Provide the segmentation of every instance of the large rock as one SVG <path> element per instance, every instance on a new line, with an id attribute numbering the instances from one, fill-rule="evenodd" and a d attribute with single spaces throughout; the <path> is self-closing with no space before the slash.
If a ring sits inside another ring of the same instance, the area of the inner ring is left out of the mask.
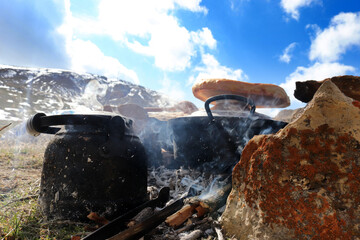
<path id="1" fill-rule="evenodd" d="M 222 222 L 225 232 L 230 236 L 235 236 L 239 239 L 359 239 L 360 235 L 360 108 L 360 102 L 347 97 L 330 81 L 326 81 L 318 90 L 313 99 L 307 106 L 302 116 L 274 135 L 260 135 L 255 137 L 246 145 L 240 161 L 233 170 L 233 189 L 228 198 L 226 209 L 222 216 Z"/>
<path id="2" fill-rule="evenodd" d="M 356 100 L 360 100 L 360 77 L 356 76 L 346 75 L 344 76 L 338 76 L 330 78 L 320 81 L 311 80 L 302 82 L 296 82 L 296 88 L 294 92 L 294 96 L 299 100 L 306 103 L 310 101 L 313 97 L 315 93 L 324 81 L 330 80 L 347 96 L 352 98 Z"/>

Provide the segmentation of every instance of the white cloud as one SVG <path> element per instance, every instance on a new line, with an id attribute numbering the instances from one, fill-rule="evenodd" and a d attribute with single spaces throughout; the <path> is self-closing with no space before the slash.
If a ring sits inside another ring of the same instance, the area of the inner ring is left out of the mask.
<path id="1" fill-rule="evenodd" d="M 217 43 L 212 34 L 211 30 L 210 30 L 207 28 L 202 28 L 202 30 L 199 30 L 195 32 L 191 32 L 191 35 L 193 43 L 194 43 L 201 46 L 206 46 L 210 48 L 211 49 L 215 49 L 216 47 L 216 43 Z"/>
<path id="2" fill-rule="evenodd" d="M 138 78 L 135 72 L 125 67 L 126 63 L 121 63 L 113 57 L 107 56 L 92 42 L 83 40 L 86 34 L 96 34 L 110 36 L 124 46 L 128 45 L 135 51 L 153 57 L 155 65 L 162 69 L 171 71 L 182 70 L 189 66 L 193 57 L 206 47 L 213 50 L 216 46 L 216 41 L 213 37 L 211 31 L 207 28 L 190 31 L 181 25 L 179 20 L 175 16 L 175 12 L 179 9 L 199 14 L 207 14 L 207 8 L 201 5 L 201 0 L 155 0 L 151 1 L 145 0 L 120 1 L 114 0 L 98 0 L 98 16 L 94 17 L 82 15 L 82 17 L 74 17 L 70 10 L 70 0 L 55 0 L 44 3 L 16 1 L 14 2 L 0 1 L 0 7 L 3 11 L 0 17 L 0 30 L 7 33 L 0 37 L 0 46 L 7 46 L 1 49 L 0 63 L 33 67 L 46 67 L 59 68 L 103 74 L 109 77 L 120 77 L 125 80 L 139 82 Z"/>
<path id="3" fill-rule="evenodd" d="M 300 16 L 299 10 L 300 8 L 309 6 L 313 3 L 319 1 L 317 0 L 281 0 L 281 5 L 284 10 L 287 14 L 292 15 L 290 16 L 296 20 L 298 20 Z"/>
<path id="4" fill-rule="evenodd" d="M 133 82 L 136 84 L 139 84 L 139 80 L 137 74 L 132 70 L 130 70 L 125 67 L 116 59 L 112 57 L 106 56 L 100 50 L 95 44 L 90 41 L 85 41 L 78 39 L 69 42 L 67 46 L 67 51 L 71 58 L 71 70 L 79 72 L 87 72 L 101 75 L 110 78 L 121 79 Z"/>
<path id="5" fill-rule="evenodd" d="M 179 82 L 178 82 L 171 80 L 165 75 L 161 83 L 162 86 L 160 90 L 157 90 L 160 92 L 171 98 L 171 100 L 184 100 L 186 95 L 184 91 L 181 89 L 183 89 Z"/>
<path id="6" fill-rule="evenodd" d="M 318 32 L 315 39 L 312 42 L 309 55 L 310 60 L 318 60 L 323 62 L 327 62 L 336 61 L 350 48 L 355 46 L 360 47 L 360 12 L 356 13 L 341 13 L 332 18 L 331 22 L 328 28 Z"/>
<path id="7" fill-rule="evenodd" d="M 202 12 L 206 14 L 207 10 L 206 8 L 199 5 L 202 0 L 155 0 L 151 1 L 145 0 L 120 1 L 116 0 L 101 0 L 99 4 L 99 16 L 97 20 L 98 25 L 95 25 L 101 29 L 94 29 L 92 30 L 104 32 L 118 40 L 126 38 L 126 35 L 145 36 L 152 33 L 155 29 L 159 29 L 164 24 L 168 24 L 167 21 L 172 21 L 177 19 L 170 12 L 176 9 L 183 9 L 194 12 Z"/>
<path id="8" fill-rule="evenodd" d="M 123 65 L 116 59 L 109 56 L 105 56 L 103 52 L 95 44 L 90 41 L 85 41 L 81 39 L 76 39 L 74 36 L 74 29 L 77 23 L 70 10 L 70 0 L 65 0 L 65 10 L 66 8 L 64 23 L 56 30 L 66 38 L 65 50 L 70 59 L 70 69 L 74 71 L 81 72 L 86 72 L 105 76 L 109 78 L 121 79 L 133 82 L 139 85 L 139 80 L 136 72 L 127 68 Z"/>
<path id="9" fill-rule="evenodd" d="M 189 10 L 193 12 L 204 12 L 202 13 L 207 14 L 208 11 L 206 7 L 200 6 L 200 4 L 202 0 L 174 0 L 174 2 L 182 8 Z"/>
<path id="10" fill-rule="evenodd" d="M 315 64 L 309 67 L 297 67 L 297 69 L 286 78 L 286 82 L 279 86 L 283 87 L 289 96 L 291 101 L 291 104 L 290 108 L 296 108 L 301 107 L 304 105 L 294 97 L 295 82 L 299 81 L 316 80 L 321 80 L 335 76 L 349 74 L 347 73 L 355 71 L 355 67 L 345 65 L 338 63 L 322 63 L 316 62 Z"/>
<path id="11" fill-rule="evenodd" d="M 206 47 L 213 48 L 216 46 L 216 42 L 212 35 L 211 31 L 207 28 L 193 32 L 180 25 L 179 21 L 174 15 L 175 10 L 182 9 L 193 12 L 207 13 L 207 8 L 200 6 L 201 0 L 155 0 L 153 1 L 143 0 L 121 1 L 115 0 L 102 0 L 99 4 L 99 14 L 97 19 L 92 19 L 89 25 L 89 19 L 76 19 L 77 31 L 84 34 L 105 34 L 112 37 L 117 42 L 124 43 L 132 50 L 140 54 L 154 57 L 155 65 L 163 70 L 170 71 L 174 71 L 183 70 L 190 65 L 192 56 L 195 56 L 198 48 Z"/>
<path id="12" fill-rule="evenodd" d="M 291 54 L 294 49 L 296 45 L 295 41 L 294 43 L 292 43 L 288 46 L 286 48 L 283 52 L 284 53 L 280 56 L 279 60 L 283 62 L 288 63 L 291 61 L 292 56 Z"/>
<path id="13" fill-rule="evenodd" d="M 66 69 L 69 65 L 69 60 L 64 50 L 65 46 L 65 37 L 54 30 L 62 24 L 63 19 L 64 3 L 60 1 L 0 1 L 0 7 L 1 11 L 0 18 L 0 30 L 1 34 L 0 41 L 0 63 L 5 64 L 18 66 L 35 67 L 62 68 Z"/>
<path id="14" fill-rule="evenodd" d="M 306 28 L 312 30 L 315 34 L 310 48 L 309 59 L 317 62 L 315 62 L 311 67 L 297 67 L 297 69 L 287 77 L 285 83 L 279 85 L 284 88 L 291 100 L 291 104 L 290 108 L 294 108 L 303 107 L 304 105 L 293 96 L 297 81 L 318 80 L 323 80 L 330 77 L 354 73 L 356 69 L 352 66 L 342 64 L 336 61 L 351 47 L 356 46 L 360 46 L 360 12 L 358 13 L 340 13 L 332 19 L 328 28 L 322 30 L 316 25 L 307 25 Z"/>
<path id="15" fill-rule="evenodd" d="M 229 0 L 230 4 L 230 6 L 231 10 L 236 11 L 238 11 L 240 7 L 243 2 L 247 2 L 251 0 Z"/>
<path id="16" fill-rule="evenodd" d="M 213 55 L 209 54 L 202 54 L 202 62 L 203 66 L 200 66 L 195 68 L 195 72 L 197 72 L 197 76 L 191 76 L 188 81 L 187 85 L 191 85 L 198 81 L 201 81 L 202 79 L 217 78 L 223 78 L 235 80 L 248 80 L 248 78 L 246 74 L 240 69 L 238 69 L 234 70 L 225 66 L 220 65 L 220 64 Z"/>
<path id="17" fill-rule="evenodd" d="M 174 19 L 169 19 L 166 23 L 162 24 L 162 27 L 158 29 L 154 29 L 151 34 L 151 38 L 146 46 L 137 41 L 131 42 L 127 42 L 127 46 L 135 52 L 149 56 L 153 56 L 155 60 L 155 65 L 161 69 L 170 71 L 183 70 L 190 65 L 191 57 L 195 55 L 194 47 L 191 41 L 191 36 L 187 29 L 178 25 Z"/>
<path id="18" fill-rule="evenodd" d="M 316 24 L 307 24 L 305 28 L 306 28 L 306 29 L 311 31 L 311 34 L 315 34 L 310 36 L 314 37 L 313 38 L 317 37 L 315 36 L 321 32 L 321 31 L 320 27 Z"/>

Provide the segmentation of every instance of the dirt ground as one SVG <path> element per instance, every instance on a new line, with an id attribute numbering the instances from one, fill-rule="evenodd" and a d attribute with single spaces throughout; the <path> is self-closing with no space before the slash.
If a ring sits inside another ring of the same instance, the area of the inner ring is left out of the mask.
<path id="1" fill-rule="evenodd" d="M 29 186 L 34 184 L 39 183 L 40 179 L 42 163 L 43 155 L 43 149 L 35 149 L 35 146 L 30 147 L 23 144 L 19 146 L 15 146 L 2 142 L 1 141 L 0 154 L 0 194 L 3 195 L 8 193 L 17 188 L 24 186 Z"/>
<path id="2" fill-rule="evenodd" d="M 84 233 L 84 225 L 69 222 L 65 223 L 59 223 L 45 222 L 38 205 L 38 199 L 40 184 L 41 172 L 46 141 L 25 142 L 12 137 L 10 138 L 4 138 L 0 139 L 0 239 L 10 240 L 19 239 L 70 239 L 74 235 L 80 235 Z"/>

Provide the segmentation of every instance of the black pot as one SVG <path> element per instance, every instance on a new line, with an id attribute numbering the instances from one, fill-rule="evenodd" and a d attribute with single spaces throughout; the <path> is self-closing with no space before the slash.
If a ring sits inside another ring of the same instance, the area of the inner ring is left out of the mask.
<path id="1" fill-rule="evenodd" d="M 276 121 L 269 119 L 264 119 L 262 116 L 255 113 L 256 107 L 251 99 L 236 95 L 220 95 L 208 99 L 205 103 L 205 109 L 208 116 L 202 117 L 185 117 L 173 119 L 169 121 L 170 127 L 172 131 L 174 150 L 174 159 L 177 166 L 182 166 L 194 168 L 214 173 L 223 173 L 230 172 L 235 164 L 239 161 L 242 151 L 247 142 L 255 135 L 275 133 L 280 129 L 286 126 L 287 122 Z M 209 106 L 212 101 L 226 99 L 237 100 L 245 104 L 248 109 L 244 117 L 213 116 Z"/>
<path id="2" fill-rule="evenodd" d="M 103 115 L 63 115 L 47 116 L 43 114 L 37 114 L 28 121 L 27 126 L 28 132 L 34 135 L 41 133 L 56 134 L 45 150 L 41 181 L 39 202 L 42 210 L 48 218 L 79 220 L 85 220 L 87 215 L 92 211 L 111 219 L 139 205 L 147 200 L 147 159 L 143 146 L 138 137 L 133 134 L 131 120 L 119 116 Z M 49 127 L 55 125 L 65 125 L 65 128 Z"/>

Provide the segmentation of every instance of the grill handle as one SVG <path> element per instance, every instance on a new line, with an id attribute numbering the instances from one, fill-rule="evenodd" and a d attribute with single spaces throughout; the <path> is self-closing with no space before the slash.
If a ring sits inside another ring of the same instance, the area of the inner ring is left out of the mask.
<path id="1" fill-rule="evenodd" d="M 229 94 L 224 94 L 226 95 L 219 95 L 209 98 L 205 101 L 205 109 L 210 120 L 210 121 L 214 122 L 214 118 L 209 105 L 210 105 L 211 102 L 219 100 L 238 100 L 238 101 L 246 103 L 250 108 L 250 114 L 253 115 L 256 109 L 256 107 L 252 99 L 251 98 L 247 98 L 242 96 Z"/>

